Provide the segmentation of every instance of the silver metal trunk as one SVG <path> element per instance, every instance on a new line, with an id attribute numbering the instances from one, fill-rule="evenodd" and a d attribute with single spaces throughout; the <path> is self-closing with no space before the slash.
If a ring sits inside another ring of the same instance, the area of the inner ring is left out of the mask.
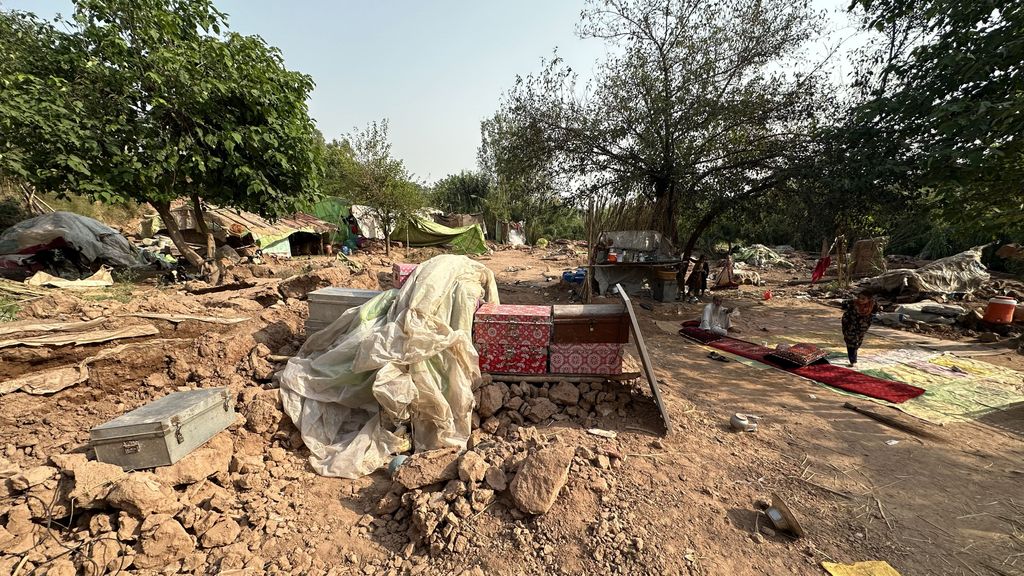
<path id="1" fill-rule="evenodd" d="M 90 442 L 99 461 L 119 465 L 127 471 L 173 464 L 203 444 L 234 421 L 236 416 L 230 392 L 226 386 L 177 392 L 170 394 L 94 428 L 90 432 Z"/>

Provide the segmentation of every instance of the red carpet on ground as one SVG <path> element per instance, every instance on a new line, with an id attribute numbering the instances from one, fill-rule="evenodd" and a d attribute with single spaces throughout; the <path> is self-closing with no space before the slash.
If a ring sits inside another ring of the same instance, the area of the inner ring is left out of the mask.
<path id="1" fill-rule="evenodd" d="M 846 368 L 826 363 L 814 364 L 801 367 L 788 366 L 766 357 L 773 349 L 730 337 L 719 337 L 685 322 L 680 334 L 707 345 L 750 359 L 841 389 L 894 403 L 901 403 L 925 393 L 924 389 L 899 382 L 882 379 Z"/>

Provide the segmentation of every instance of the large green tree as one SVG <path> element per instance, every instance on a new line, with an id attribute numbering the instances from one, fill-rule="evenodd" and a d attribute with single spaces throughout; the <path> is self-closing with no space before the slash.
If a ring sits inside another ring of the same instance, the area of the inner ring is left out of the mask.
<path id="1" fill-rule="evenodd" d="M 4 12 L 3 20 L 23 35 L 4 45 L 4 65 L 14 68 L 16 83 L 4 82 L 4 91 L 15 97 L 19 105 L 0 108 L 0 122 L 21 128 L 0 135 L 0 149 L 15 160 L 4 166 L 33 184 L 63 193 L 83 192 L 108 203 L 132 199 L 154 205 L 180 252 L 198 267 L 204 261 L 183 239 L 170 210 L 172 200 L 188 199 L 212 249 L 212 236 L 203 219 L 204 202 L 251 211 L 273 218 L 294 211 L 317 193 L 322 149 L 305 103 L 314 84 L 308 76 L 285 69 L 280 52 L 257 37 L 229 32 L 225 16 L 208 0 L 76 0 L 74 15 L 57 29 L 23 13 Z M 40 94 L 49 85 L 61 87 L 63 98 Z M 35 117 L 60 119 L 56 126 Z M 42 141 L 42 152 L 31 147 Z"/>
<path id="2" fill-rule="evenodd" d="M 861 132 L 866 147 L 885 142 L 892 152 L 885 160 L 890 169 L 902 173 L 911 187 L 924 188 L 924 197 L 930 199 L 929 210 L 938 209 L 947 221 L 962 228 L 988 231 L 992 239 L 1007 234 L 1024 237 L 1024 114 L 1024 3 L 993 0 L 962 2 L 954 0 L 855 0 L 850 8 L 863 10 L 865 28 L 880 33 L 860 83 L 864 90 L 864 101 L 854 108 L 849 129 Z"/>
<path id="3" fill-rule="evenodd" d="M 676 239 L 681 216 L 687 221 L 686 256 L 709 225 L 730 208 L 786 184 L 792 171 L 811 155 L 812 130 L 818 121 L 820 78 L 816 70 L 800 60 L 800 49 L 817 34 L 819 20 L 804 3 L 772 0 L 591 0 L 582 14 L 581 36 L 607 41 L 610 55 L 597 66 L 595 79 L 585 87 L 576 85 L 574 73 L 556 57 L 541 72 L 519 81 L 504 103 L 499 117 L 511 118 L 499 132 L 501 139 L 544 160 L 558 187 L 582 198 L 608 190 L 622 198 L 643 198 L 655 207 L 653 227 Z"/>

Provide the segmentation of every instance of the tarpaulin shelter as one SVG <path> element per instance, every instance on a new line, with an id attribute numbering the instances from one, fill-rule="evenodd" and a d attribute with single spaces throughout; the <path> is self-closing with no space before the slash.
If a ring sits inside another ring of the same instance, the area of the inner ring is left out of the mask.
<path id="1" fill-rule="evenodd" d="M 896 269 L 861 282 L 860 286 L 869 293 L 882 294 L 900 297 L 902 301 L 919 300 L 932 295 L 945 296 L 955 294 L 968 294 L 978 289 L 990 279 L 990 275 L 981 261 L 982 247 L 977 247 L 953 256 L 934 261 L 917 269 Z"/>
<path id="2" fill-rule="evenodd" d="M 351 202 L 342 198 L 332 197 L 324 197 L 309 207 L 309 213 L 327 223 L 337 226 L 337 229 L 329 233 L 331 243 L 343 244 L 349 235 L 348 228 L 346 220 L 350 214 Z"/>
<path id="3" fill-rule="evenodd" d="M 49 268 L 62 277 L 74 276 L 76 280 L 82 273 L 96 271 L 102 264 L 117 268 L 143 267 L 147 265 L 139 249 L 130 242 L 118 231 L 94 219 L 69 212 L 58 211 L 28 219 L 11 226 L 0 237 L 0 268 L 20 269 L 29 261 L 38 263 L 40 269 Z M 71 265 L 59 270 L 48 256 L 59 251 L 61 259 Z"/>
<path id="4" fill-rule="evenodd" d="M 272 222 L 250 212 L 223 208 L 211 207 L 204 211 L 205 219 L 217 241 L 236 247 L 254 244 L 266 254 L 292 256 L 296 249 L 303 253 L 319 253 L 323 244 L 329 240 L 330 234 L 337 231 L 337 226 L 305 213 L 299 212 Z M 199 234 L 193 208 L 185 203 L 172 207 L 171 212 L 187 241 L 205 245 L 205 238 Z M 158 215 L 152 215 L 143 225 L 145 235 L 165 228 Z M 306 235 L 305 238 L 292 238 L 298 234 Z"/>
<path id="5" fill-rule="evenodd" d="M 359 307 L 349 309 L 327 327 L 311 336 L 279 375 L 282 406 L 300 432 L 311 453 L 309 462 L 318 474 L 356 479 L 386 465 L 392 454 L 405 451 L 411 443 L 415 451 L 466 445 L 470 433 L 473 402 L 472 388 L 481 381 L 478 357 L 471 340 L 473 316 L 480 301 L 498 303 L 498 292 L 492 271 L 464 256 L 440 255 L 419 265 L 400 290 L 387 290 Z"/>
<path id="6" fill-rule="evenodd" d="M 408 223 L 400 223 L 391 236 L 392 240 L 408 242 L 410 246 L 436 246 L 446 244 L 450 244 L 455 252 L 463 254 L 481 254 L 487 251 L 484 234 L 479 224 L 453 228 L 445 226 L 420 215 L 416 215 L 411 218 Z"/>
<path id="7" fill-rule="evenodd" d="M 486 238 L 488 231 L 483 212 L 469 214 L 463 213 L 452 213 L 448 214 L 438 213 L 433 214 L 433 220 L 442 225 L 451 228 L 459 228 L 479 224 Z"/>

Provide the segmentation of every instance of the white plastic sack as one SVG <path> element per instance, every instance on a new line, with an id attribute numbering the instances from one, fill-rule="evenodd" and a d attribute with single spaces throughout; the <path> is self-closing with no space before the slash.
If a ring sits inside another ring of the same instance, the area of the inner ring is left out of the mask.
<path id="1" fill-rule="evenodd" d="M 498 303 L 498 294 L 493 275 L 486 267 L 463 256 L 441 255 L 419 265 L 401 289 L 386 291 L 358 308 L 350 309 L 328 327 L 310 337 L 280 375 L 283 407 L 298 429 L 311 452 L 310 461 L 317 474 L 357 479 L 387 464 L 390 455 L 407 448 L 406 425 L 410 426 L 412 444 L 416 451 L 465 445 L 470 433 L 474 386 L 479 384 L 481 376 L 471 334 L 473 316 L 479 301 Z"/>

